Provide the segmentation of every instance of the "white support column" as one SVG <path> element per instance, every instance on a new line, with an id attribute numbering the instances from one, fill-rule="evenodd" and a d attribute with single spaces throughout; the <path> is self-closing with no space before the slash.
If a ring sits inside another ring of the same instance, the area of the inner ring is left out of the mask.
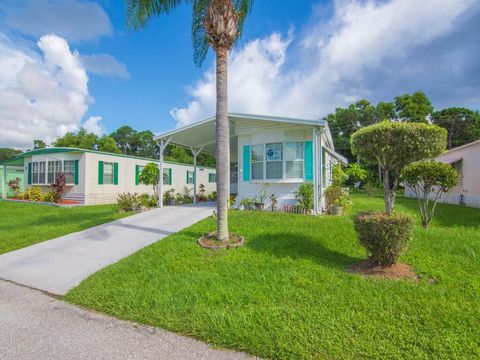
<path id="1" fill-rule="evenodd" d="M 313 153 L 313 187 L 314 193 L 313 195 L 314 199 L 313 210 L 314 214 L 318 214 L 318 198 L 319 200 L 318 193 L 318 171 L 317 173 L 318 166 L 318 162 L 317 164 L 318 155 L 317 157 L 318 152 L 317 133 L 318 133 L 316 128 L 314 128 L 312 133 Z"/>
<path id="2" fill-rule="evenodd" d="M 191 151 L 193 155 L 194 161 L 194 176 L 193 180 L 194 190 L 194 204 L 196 204 L 197 200 L 197 157 L 200 153 L 203 150 L 204 146 L 199 147 L 198 149 L 190 147 Z"/>
<path id="3" fill-rule="evenodd" d="M 158 161 L 158 167 L 159 171 L 158 180 L 158 206 L 162 208 L 163 206 L 163 154 L 165 142 L 162 140 L 160 140 L 159 149 L 160 153 Z"/>
<path id="4" fill-rule="evenodd" d="M 323 166 L 323 145 L 322 134 L 324 133 L 324 129 L 322 129 L 319 133 L 318 139 L 319 155 L 319 163 L 318 161 L 319 166 L 318 167 L 319 177 L 320 207 L 320 213 L 323 211 L 324 207 L 324 198 L 323 194 L 324 182 L 323 175 L 324 171 Z"/>
<path id="5" fill-rule="evenodd" d="M 3 169 L 2 186 L 2 198 L 5 199 L 7 198 L 7 191 L 6 187 L 7 179 L 7 166 L 5 165 L 3 165 Z"/>

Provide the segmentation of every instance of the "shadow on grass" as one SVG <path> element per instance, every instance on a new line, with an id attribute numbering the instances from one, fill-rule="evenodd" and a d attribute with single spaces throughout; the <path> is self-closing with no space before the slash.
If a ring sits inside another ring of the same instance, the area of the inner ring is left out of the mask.
<path id="1" fill-rule="evenodd" d="M 266 252 L 278 257 L 287 257 L 295 259 L 306 259 L 314 261 L 321 265 L 340 269 L 344 270 L 349 265 L 362 259 L 350 256 L 328 248 L 315 238 L 303 235 L 297 235 L 290 233 L 276 232 L 278 233 L 269 233 L 260 235 L 247 239 L 245 246 L 256 251 Z"/>

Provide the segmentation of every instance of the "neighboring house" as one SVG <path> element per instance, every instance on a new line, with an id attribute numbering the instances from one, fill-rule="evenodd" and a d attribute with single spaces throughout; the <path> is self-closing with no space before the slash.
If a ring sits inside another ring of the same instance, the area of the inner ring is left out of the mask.
<path id="1" fill-rule="evenodd" d="M 244 198 L 256 198 L 262 183 L 269 183 L 269 194 L 274 194 L 277 198 L 279 207 L 296 204 L 294 193 L 302 182 L 312 182 L 314 186 L 314 213 L 320 213 L 324 208 L 323 193 L 326 187 L 330 185 L 332 165 L 340 161 L 346 163 L 346 159 L 335 152 L 333 143 L 327 121 L 321 120 L 309 120 L 280 117 L 229 113 L 228 117 L 230 124 L 230 193 L 236 195 L 237 203 Z M 200 152 L 215 154 L 216 145 L 215 136 L 215 116 L 196 123 L 164 133 L 155 137 L 163 149 L 168 144 L 177 144 L 191 149 L 194 155 Z"/>
<path id="2" fill-rule="evenodd" d="M 58 174 L 64 172 L 67 184 L 64 199 L 76 201 L 85 205 L 114 203 L 119 193 L 146 193 L 153 194 L 153 188 L 139 183 L 138 177 L 143 167 L 150 162 L 158 162 L 158 160 L 149 159 L 126 155 L 109 153 L 75 148 L 57 148 L 53 147 L 26 152 L 16 158 L 4 163 L 3 168 L 8 171 L 9 167 L 18 166 L 23 166 L 25 182 L 24 187 L 39 186 L 42 191 L 49 191 L 49 184 L 54 182 Z M 197 177 L 194 176 L 195 168 L 191 165 L 180 164 L 166 161 L 163 165 L 163 186 L 164 192 L 174 188 L 176 193 L 183 193 L 184 186 L 192 190 L 195 178 L 198 179 L 197 192 L 201 183 L 206 186 L 206 195 L 216 190 L 215 169 L 201 166 L 196 167 Z M 5 176 L 2 180 L 5 187 Z"/>
<path id="3" fill-rule="evenodd" d="M 472 207 L 480 207 L 480 140 L 452 149 L 437 157 L 435 160 L 450 164 L 456 169 L 460 177 L 459 184 L 447 194 L 444 194 L 439 202 L 454 204 L 459 204 L 461 196 L 465 205 Z M 408 197 L 416 197 L 411 189 L 406 186 L 404 194 Z"/>

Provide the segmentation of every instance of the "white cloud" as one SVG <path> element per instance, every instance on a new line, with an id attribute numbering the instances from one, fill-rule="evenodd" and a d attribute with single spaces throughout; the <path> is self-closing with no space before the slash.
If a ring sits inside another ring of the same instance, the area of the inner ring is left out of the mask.
<path id="1" fill-rule="evenodd" d="M 294 39 L 290 33 L 285 39 L 276 33 L 264 38 L 248 42 L 242 49 L 232 52 L 229 65 L 229 111 L 316 118 L 325 115 L 336 107 L 345 105 L 362 97 L 372 97 L 382 83 L 386 84 L 376 96 L 390 99 L 400 91 L 405 91 L 407 76 L 414 82 L 416 69 L 408 66 L 408 60 L 420 47 L 428 45 L 453 31 L 466 13 L 478 4 L 478 0 L 409 0 L 371 1 L 339 0 L 335 3 L 333 17 L 327 21 L 318 21 L 316 25 L 302 31 L 300 36 Z M 185 107 L 172 109 L 171 114 L 180 126 L 199 120 L 214 113 L 215 105 L 215 80 L 214 69 L 209 69 L 201 80 L 194 84 L 188 91 L 192 99 Z M 438 75 L 432 73 L 429 79 L 430 83 L 435 82 Z M 431 63 L 435 60 L 426 56 L 422 61 Z M 388 64 L 395 63 L 395 69 Z M 450 65 L 446 62 L 445 66 L 447 70 Z M 389 80 L 396 84 L 388 84 Z"/>
<path id="2" fill-rule="evenodd" d="M 117 60 L 112 56 L 108 54 L 95 54 L 93 55 L 82 55 L 80 58 L 85 68 L 88 72 L 96 74 L 102 76 L 106 76 L 119 77 L 127 80 L 130 76 L 128 71 L 126 65 L 122 63 Z"/>
<path id="3" fill-rule="evenodd" d="M 12 2 L 1 9 L 6 13 L 5 22 L 7 26 L 24 34 L 38 37 L 45 34 L 49 34 L 53 33 L 65 38 L 69 41 L 84 41 L 93 40 L 103 36 L 107 36 L 113 34 L 113 29 L 108 16 L 100 5 L 96 3 L 87 1 L 69 0 L 60 1 L 56 0 L 36 0 L 34 1 L 23 0 Z"/>
<path id="4" fill-rule="evenodd" d="M 100 123 L 103 117 L 99 116 L 90 116 L 85 123 L 82 124 L 82 127 L 88 131 L 86 132 L 90 132 L 93 133 L 98 136 L 102 136 L 105 132 L 105 130 L 104 126 Z"/>
<path id="5" fill-rule="evenodd" d="M 86 71 L 79 59 L 79 54 L 71 51 L 66 40 L 54 35 L 41 36 L 37 44 L 41 54 L 34 51 L 18 49 L 6 36 L 0 36 L 0 143 L 4 147 L 17 147 L 26 148 L 32 146 L 32 139 L 42 139 L 49 143 L 57 136 L 62 135 L 67 131 L 76 130 L 89 105 L 92 100 L 88 91 L 88 79 Z"/>

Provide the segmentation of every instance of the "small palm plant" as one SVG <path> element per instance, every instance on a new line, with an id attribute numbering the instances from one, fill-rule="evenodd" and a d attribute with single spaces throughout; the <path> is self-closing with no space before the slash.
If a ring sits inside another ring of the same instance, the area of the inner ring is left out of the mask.
<path id="1" fill-rule="evenodd" d="M 127 0 L 127 23 L 136 29 L 143 28 L 151 18 L 167 14 L 184 2 L 191 4 L 193 9 L 192 30 L 192 38 L 194 53 L 194 60 L 197 65 L 201 65 L 206 57 L 209 47 L 212 47 L 216 54 L 216 87 L 217 95 L 216 118 L 217 199 L 217 239 L 221 241 L 228 241 L 228 208 L 229 196 L 228 192 L 229 152 L 229 125 L 227 113 L 228 105 L 227 79 L 228 67 L 228 51 L 232 48 L 239 36 L 243 27 L 244 21 L 251 9 L 254 0 Z"/>

